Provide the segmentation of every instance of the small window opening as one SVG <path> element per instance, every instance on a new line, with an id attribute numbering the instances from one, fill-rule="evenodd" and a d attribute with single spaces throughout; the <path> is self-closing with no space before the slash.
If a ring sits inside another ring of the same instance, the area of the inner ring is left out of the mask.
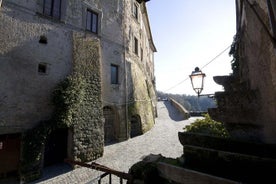
<path id="1" fill-rule="evenodd" d="M 134 38 L 134 52 L 137 56 L 138 54 L 138 40 L 135 36 Z"/>
<path id="2" fill-rule="evenodd" d="M 143 51 L 142 47 L 140 51 L 141 57 L 141 61 L 143 61 Z"/>
<path id="3" fill-rule="evenodd" d="M 39 43 L 43 44 L 47 44 L 47 37 L 45 36 L 40 36 L 40 38 Z"/>
<path id="4" fill-rule="evenodd" d="M 119 84 L 119 67 L 116 65 L 111 64 L 111 84 Z"/>
<path id="5" fill-rule="evenodd" d="M 41 62 L 38 66 L 38 72 L 42 74 L 46 74 L 47 70 L 47 65 L 42 63 Z"/>
<path id="6" fill-rule="evenodd" d="M 134 10 L 133 8 L 133 14 L 136 20 L 138 20 L 139 16 L 138 18 L 138 6 L 135 2 L 134 4 L 134 8 L 133 6 Z"/>

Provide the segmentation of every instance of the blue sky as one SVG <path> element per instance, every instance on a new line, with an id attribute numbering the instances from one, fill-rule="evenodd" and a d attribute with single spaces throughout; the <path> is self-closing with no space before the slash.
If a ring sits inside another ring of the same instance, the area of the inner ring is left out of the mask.
<path id="1" fill-rule="evenodd" d="M 162 0 L 150 0 L 147 4 L 148 13 L 155 45 L 158 51 L 155 55 L 155 73 L 157 86 L 157 90 L 169 93 L 196 95 L 192 89 L 190 79 L 185 81 L 197 65 L 200 69 L 201 68 L 229 46 L 231 45 L 236 31 L 236 25 L 235 0 L 172 0 L 168 1 Z M 213 80 L 213 76 L 222 75 L 228 75 L 232 72 L 230 62 L 232 58 L 229 55 L 229 49 L 202 70 L 206 75 L 205 86 L 202 94 L 213 93 L 216 91 L 223 91 L 222 86 L 216 85 Z"/>

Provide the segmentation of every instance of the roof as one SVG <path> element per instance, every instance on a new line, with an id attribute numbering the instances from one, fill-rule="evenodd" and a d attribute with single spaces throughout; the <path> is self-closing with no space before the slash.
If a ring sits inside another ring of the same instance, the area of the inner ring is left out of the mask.
<path id="1" fill-rule="evenodd" d="M 149 0 L 137 0 L 138 3 L 147 2 L 151 0 Z"/>
<path id="2" fill-rule="evenodd" d="M 146 25 L 146 30 L 148 34 L 149 38 L 150 44 L 151 47 L 154 52 L 157 52 L 157 50 L 154 44 L 154 43 L 151 31 L 149 19 L 146 6 L 145 7 L 145 2 L 142 7 L 143 7 L 143 12 L 145 19 L 144 18 Z"/>

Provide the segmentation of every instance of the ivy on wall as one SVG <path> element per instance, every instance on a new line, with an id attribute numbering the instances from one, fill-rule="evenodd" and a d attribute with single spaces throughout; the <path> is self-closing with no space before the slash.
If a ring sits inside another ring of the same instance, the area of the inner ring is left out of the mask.
<path id="1" fill-rule="evenodd" d="M 239 34 L 237 33 L 234 37 L 229 53 L 229 55 L 233 57 L 233 59 L 231 61 L 231 66 L 233 71 L 233 75 L 237 75 L 239 71 L 239 64 L 240 60 L 239 53 Z"/>
<path id="2" fill-rule="evenodd" d="M 46 122 L 41 122 L 39 125 L 23 134 L 23 139 L 22 160 L 20 166 L 20 172 L 21 180 L 27 182 L 31 181 L 40 177 L 41 173 L 42 163 L 42 157 L 43 147 L 46 141 L 47 137 L 47 136 L 53 127 L 52 128 L 52 123 Z"/>
<path id="3" fill-rule="evenodd" d="M 66 78 L 62 82 L 58 84 L 53 93 L 52 101 L 54 106 L 55 106 L 55 110 L 51 120 L 47 121 L 40 122 L 36 127 L 26 132 L 23 136 L 23 146 L 22 155 L 21 170 L 20 168 L 22 179 L 26 182 L 31 181 L 40 177 L 42 169 L 42 162 L 44 147 L 46 143 L 48 137 L 52 132 L 58 128 L 65 128 L 73 126 L 73 117 L 76 116 L 76 113 L 80 105 L 84 98 L 85 79 L 79 75 L 75 75 L 71 75 Z"/>
<path id="4" fill-rule="evenodd" d="M 86 82 L 84 78 L 80 75 L 76 74 L 68 77 L 62 82 L 60 83 L 54 91 L 53 100 L 54 103 L 56 108 L 55 113 L 55 121 L 59 127 L 71 127 L 73 124 L 73 118 L 77 111 L 80 105 L 83 101 L 85 97 L 85 92 Z"/>

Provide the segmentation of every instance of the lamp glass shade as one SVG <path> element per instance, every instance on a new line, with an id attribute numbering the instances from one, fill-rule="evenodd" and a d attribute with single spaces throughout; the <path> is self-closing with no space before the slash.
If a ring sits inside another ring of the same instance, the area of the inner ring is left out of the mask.
<path id="1" fill-rule="evenodd" d="M 205 74 L 200 71 L 194 71 L 190 76 L 191 81 L 192 85 L 192 86 L 194 90 L 198 95 L 202 92 L 204 85 L 204 80 Z"/>

